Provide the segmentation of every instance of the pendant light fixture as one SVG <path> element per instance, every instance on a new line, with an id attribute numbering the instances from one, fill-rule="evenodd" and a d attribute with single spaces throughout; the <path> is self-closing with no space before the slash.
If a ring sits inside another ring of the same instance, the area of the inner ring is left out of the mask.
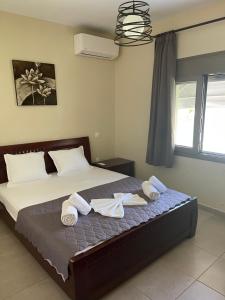
<path id="1" fill-rule="evenodd" d="M 116 45 L 123 46 L 137 46 L 147 44 L 153 42 L 153 37 L 151 36 L 152 30 L 150 15 L 150 8 L 148 3 L 143 1 L 138 1 L 134 0 L 130 1 L 124 3 L 119 6 L 118 12 L 117 23 L 115 32 L 116 36 L 114 40 Z"/>

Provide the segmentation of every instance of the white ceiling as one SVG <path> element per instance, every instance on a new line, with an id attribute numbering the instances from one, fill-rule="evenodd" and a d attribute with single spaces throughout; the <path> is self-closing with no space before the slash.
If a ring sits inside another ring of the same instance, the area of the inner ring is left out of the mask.
<path id="1" fill-rule="evenodd" d="M 108 32 L 113 32 L 116 19 L 118 6 L 123 2 L 128 0 L 0 0 L 0 10 L 37 18 L 67 25 L 84 27 L 102 30 Z M 152 19 L 155 20 L 163 17 L 197 5 L 197 6 L 220 1 L 218 0 L 144 0 L 150 3 Z"/>

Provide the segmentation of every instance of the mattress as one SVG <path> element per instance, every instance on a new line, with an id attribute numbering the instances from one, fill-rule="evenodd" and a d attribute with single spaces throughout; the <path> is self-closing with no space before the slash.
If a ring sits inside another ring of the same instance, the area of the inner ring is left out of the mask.
<path id="1" fill-rule="evenodd" d="M 91 188 L 101 185 L 113 182 L 128 177 L 124 175 L 119 173 L 118 173 L 95 167 L 90 167 L 90 168 L 81 172 L 71 172 L 67 174 L 67 176 L 60 177 L 54 172 L 49 178 L 41 180 L 25 183 L 17 184 L 12 187 L 7 187 L 7 183 L 0 184 L 0 200 L 4 205 L 6 209 L 13 219 L 16 221 L 19 211 L 27 207 L 34 205 L 43 203 L 77 192 Z"/>

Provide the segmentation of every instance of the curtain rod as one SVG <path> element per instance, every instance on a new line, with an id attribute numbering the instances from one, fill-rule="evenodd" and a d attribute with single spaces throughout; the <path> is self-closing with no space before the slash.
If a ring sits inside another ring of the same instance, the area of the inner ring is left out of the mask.
<path id="1" fill-rule="evenodd" d="M 152 37 L 156 38 L 160 36 L 169 32 L 175 32 L 175 33 L 191 29 L 202 26 L 218 22 L 223 21 L 225 20 L 225 16 L 220 18 L 214 19 L 200 23 L 192 25 L 177 29 L 166 32 L 161 33 L 154 36 Z"/>

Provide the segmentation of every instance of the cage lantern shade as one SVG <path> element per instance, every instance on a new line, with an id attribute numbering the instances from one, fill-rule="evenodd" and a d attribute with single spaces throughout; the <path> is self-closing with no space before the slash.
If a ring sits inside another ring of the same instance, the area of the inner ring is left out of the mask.
<path id="1" fill-rule="evenodd" d="M 116 35 L 114 40 L 117 45 L 122 46 L 137 46 L 147 44 L 153 42 L 153 37 L 151 36 L 152 30 L 150 15 L 150 9 L 149 4 L 143 1 L 137 1 L 129 1 L 124 3 L 119 6 L 118 12 L 117 23 L 115 33 Z"/>

